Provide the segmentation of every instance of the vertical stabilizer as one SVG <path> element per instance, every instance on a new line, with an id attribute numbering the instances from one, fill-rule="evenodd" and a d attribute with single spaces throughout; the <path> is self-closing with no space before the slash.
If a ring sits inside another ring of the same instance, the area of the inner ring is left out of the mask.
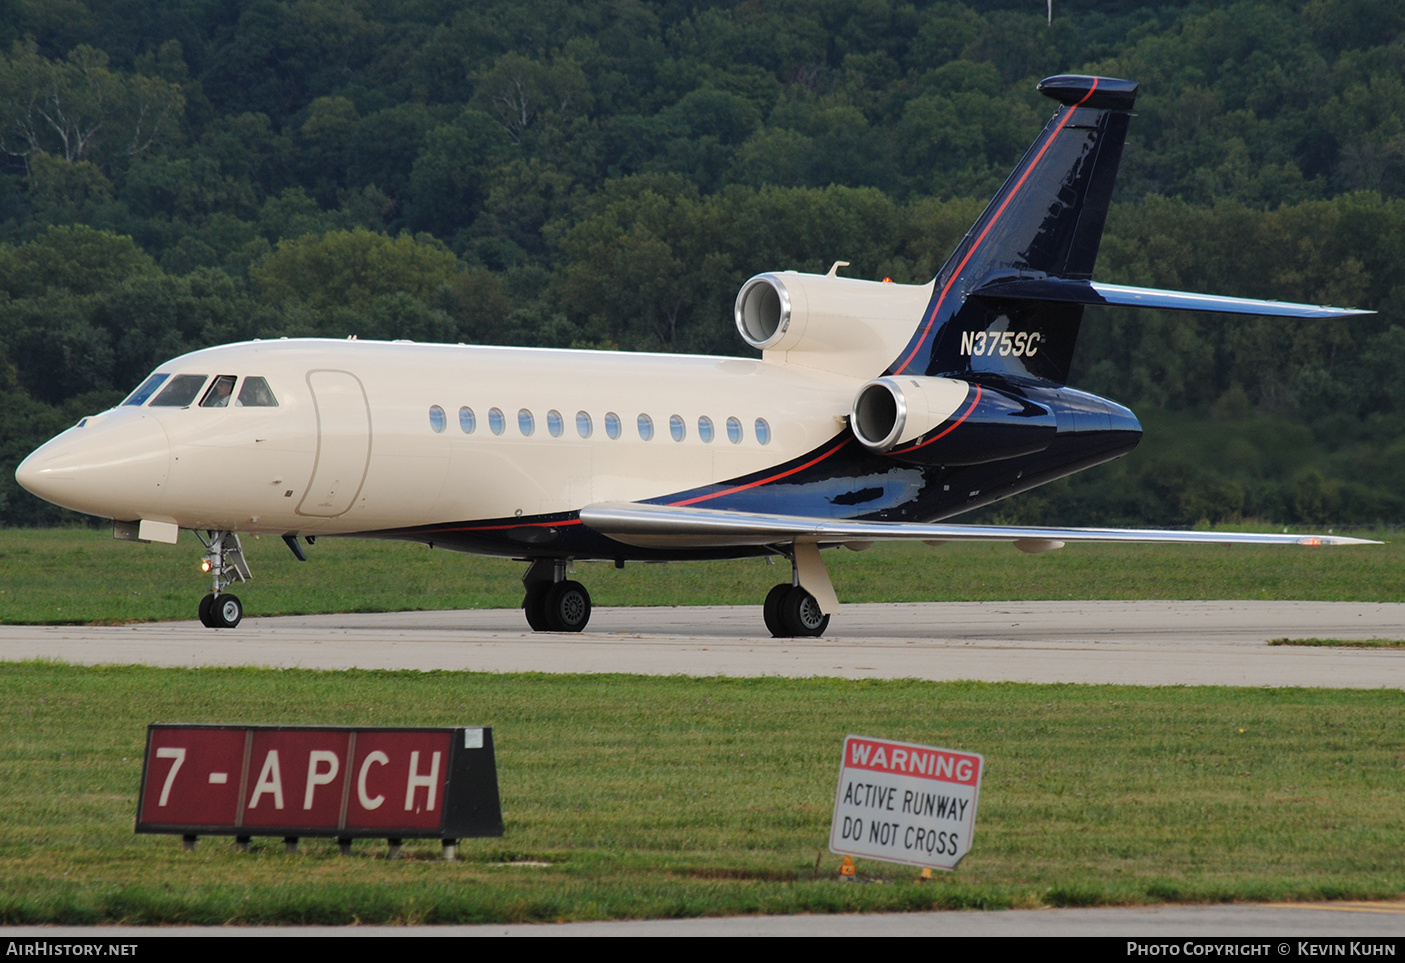
<path id="1" fill-rule="evenodd" d="M 1042 81 L 1038 90 L 1061 104 L 1046 127 L 938 274 L 930 302 L 910 342 L 888 370 L 889 374 L 1029 377 L 1056 383 L 1065 382 L 1084 307 L 1078 303 L 972 297 L 972 292 L 988 283 L 1018 279 L 1088 280 L 1092 275 L 1138 84 L 1123 80 L 1062 74 Z"/>

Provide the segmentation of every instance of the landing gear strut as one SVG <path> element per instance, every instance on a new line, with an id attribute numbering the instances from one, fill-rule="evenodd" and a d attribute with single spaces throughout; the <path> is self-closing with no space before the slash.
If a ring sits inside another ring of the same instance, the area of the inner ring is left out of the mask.
<path id="1" fill-rule="evenodd" d="M 529 625 L 534 631 L 579 632 L 585 628 L 591 614 L 591 601 L 589 593 L 581 583 L 566 579 L 566 559 L 535 559 L 522 579 L 526 590 L 523 607 Z"/>
<path id="2" fill-rule="evenodd" d="M 237 596 L 222 591 L 231 584 L 249 580 L 251 574 L 242 553 L 242 548 L 236 533 L 225 531 L 210 531 L 203 533 L 195 533 L 207 550 L 202 562 L 202 570 L 211 574 L 213 591 L 204 597 L 199 604 L 198 612 L 201 623 L 210 628 L 232 628 L 238 625 L 243 615 L 242 604 Z"/>
<path id="3" fill-rule="evenodd" d="M 803 580 L 829 598 L 831 605 L 837 605 L 827 574 L 819 557 L 818 546 L 811 544 L 797 544 L 792 547 L 791 557 L 793 572 L 791 582 L 775 585 L 766 596 L 763 607 L 764 623 L 774 638 L 800 637 L 816 638 L 821 636 L 829 625 L 830 617 L 814 594 L 801 585 Z"/>

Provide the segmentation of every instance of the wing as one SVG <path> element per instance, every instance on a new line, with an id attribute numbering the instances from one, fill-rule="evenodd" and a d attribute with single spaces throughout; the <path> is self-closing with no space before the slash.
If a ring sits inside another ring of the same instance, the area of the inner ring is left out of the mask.
<path id="1" fill-rule="evenodd" d="M 579 518 L 586 527 L 630 546 L 654 548 L 710 548 L 779 545 L 798 542 L 825 545 L 893 540 L 1010 542 L 1023 551 L 1035 553 L 1058 548 L 1070 542 L 1253 544 L 1310 546 L 1380 544 L 1370 540 L 1331 535 L 1273 534 L 1167 530 L 1072 528 L 850 521 L 808 517 L 748 513 L 637 503 L 603 503 L 582 508 Z"/>

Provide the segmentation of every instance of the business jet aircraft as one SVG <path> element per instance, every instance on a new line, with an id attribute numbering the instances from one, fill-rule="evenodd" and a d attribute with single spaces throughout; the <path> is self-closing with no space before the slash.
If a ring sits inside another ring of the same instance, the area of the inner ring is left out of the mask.
<path id="1" fill-rule="evenodd" d="M 301 539 L 337 534 L 399 539 L 526 561 L 524 609 L 533 630 L 580 631 L 590 618 L 590 594 L 565 574 L 574 559 L 667 560 L 783 555 L 792 562 L 792 577 L 766 595 L 763 620 L 774 636 L 820 636 L 838 605 L 819 550 L 891 539 L 1009 541 L 1026 552 L 1047 551 L 1071 541 L 1344 544 L 1362 541 L 1343 537 L 958 525 L 943 520 L 1122 455 L 1138 444 L 1142 429 L 1130 409 L 1065 385 L 1084 305 L 1101 304 L 1314 318 L 1370 312 L 1100 284 L 1090 280 L 1138 85 L 1107 77 L 1055 76 L 1038 87 L 1059 104 L 1051 120 L 933 281 L 914 286 L 847 278 L 787 271 L 756 275 L 742 286 L 734 308 L 738 331 L 761 359 L 311 339 L 257 341 L 195 351 L 162 364 L 120 406 L 83 420 L 31 454 L 15 473 L 24 488 L 61 506 L 112 519 L 117 538 L 175 543 L 180 527 L 197 531 L 214 588 L 198 606 L 205 626 L 233 628 L 244 610 L 228 586 L 251 577 L 240 548 L 239 533 L 279 534 L 302 560 Z"/>

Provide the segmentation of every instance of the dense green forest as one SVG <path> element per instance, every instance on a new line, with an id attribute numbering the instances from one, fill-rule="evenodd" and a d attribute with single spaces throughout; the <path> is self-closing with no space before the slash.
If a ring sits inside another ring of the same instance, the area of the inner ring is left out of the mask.
<path id="1" fill-rule="evenodd" d="M 73 518 L 17 488 L 12 468 L 33 447 L 82 415 L 113 404 L 159 362 L 188 349 L 251 337 L 316 335 L 741 353 L 730 305 L 745 278 L 768 269 L 822 270 L 844 258 L 854 276 L 929 280 L 1053 109 L 1034 87 L 1047 74 L 1079 72 L 1129 77 L 1143 86 L 1096 275 L 1108 281 L 1373 308 L 1380 314 L 1347 321 L 1309 322 L 1129 311 L 1089 311 L 1071 382 L 1133 406 L 1149 428 L 1143 446 L 1126 459 L 990 509 L 984 515 L 1032 522 L 1185 525 L 1251 518 L 1280 524 L 1398 523 L 1405 513 L 1405 5 L 1396 0 L 1196 3 L 1076 0 L 965 2 L 878 0 L 475 0 L 0 0 L 0 524 L 50 524 Z"/>

